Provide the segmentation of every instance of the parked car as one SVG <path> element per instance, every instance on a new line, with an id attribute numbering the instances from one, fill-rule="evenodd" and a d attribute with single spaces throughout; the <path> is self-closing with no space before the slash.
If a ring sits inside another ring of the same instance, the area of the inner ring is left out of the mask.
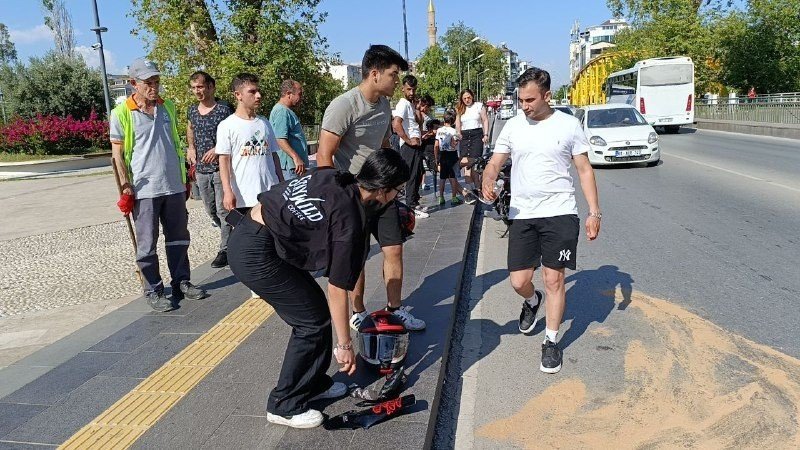
<path id="1" fill-rule="evenodd" d="M 588 156 L 592 165 L 600 165 L 645 163 L 650 167 L 657 165 L 660 159 L 659 138 L 654 129 L 634 107 L 626 104 L 587 105 L 576 111 L 575 116 L 579 118 L 591 148 Z"/>
<path id="2" fill-rule="evenodd" d="M 568 105 L 556 105 L 558 106 L 553 106 L 553 109 L 560 111 L 561 111 L 570 115 L 574 115 L 574 109 L 572 106 Z"/>
<path id="3" fill-rule="evenodd" d="M 499 113 L 499 119 L 504 120 L 509 119 L 513 117 L 515 113 L 514 103 L 513 100 L 507 99 L 501 102 Z"/>

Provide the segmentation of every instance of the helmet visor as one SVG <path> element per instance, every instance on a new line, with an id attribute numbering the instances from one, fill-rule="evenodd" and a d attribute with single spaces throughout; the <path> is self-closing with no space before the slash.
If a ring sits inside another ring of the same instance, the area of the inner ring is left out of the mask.
<path id="1" fill-rule="evenodd" d="M 359 352 L 363 359 L 371 364 L 382 365 L 394 364 L 400 362 L 405 358 L 408 346 L 408 334 L 382 334 L 360 333 L 357 342 Z"/>

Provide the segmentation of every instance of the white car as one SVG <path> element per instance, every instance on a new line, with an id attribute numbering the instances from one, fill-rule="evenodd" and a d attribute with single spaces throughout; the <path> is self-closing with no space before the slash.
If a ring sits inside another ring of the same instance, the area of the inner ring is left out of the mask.
<path id="1" fill-rule="evenodd" d="M 660 159 L 659 144 L 659 137 L 654 129 L 634 107 L 626 104 L 607 104 L 603 105 L 590 105 L 578 109 L 575 114 L 581 122 L 583 129 L 590 144 L 591 150 L 588 155 L 591 165 L 599 165 L 645 163 L 650 167 L 657 165 Z"/>

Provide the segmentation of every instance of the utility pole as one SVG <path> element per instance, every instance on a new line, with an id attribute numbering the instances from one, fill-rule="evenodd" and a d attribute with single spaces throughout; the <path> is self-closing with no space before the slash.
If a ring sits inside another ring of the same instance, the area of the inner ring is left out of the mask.
<path id="1" fill-rule="evenodd" d="M 403 19 L 404 34 L 405 52 L 405 57 L 406 61 L 409 61 L 408 44 L 408 34 L 407 30 L 406 11 L 406 1 L 404 0 L 402 1 Z"/>
<path id="2" fill-rule="evenodd" d="M 90 29 L 90 30 L 95 32 L 97 36 L 97 43 L 91 46 L 99 52 L 101 73 L 103 80 L 103 88 L 107 115 L 107 119 L 110 119 L 111 106 L 110 95 L 108 84 L 108 78 L 106 68 L 102 39 L 102 33 L 109 30 L 105 27 L 101 27 L 99 21 L 99 17 L 97 4 L 97 0 L 93 0 L 94 14 L 95 27 Z"/>

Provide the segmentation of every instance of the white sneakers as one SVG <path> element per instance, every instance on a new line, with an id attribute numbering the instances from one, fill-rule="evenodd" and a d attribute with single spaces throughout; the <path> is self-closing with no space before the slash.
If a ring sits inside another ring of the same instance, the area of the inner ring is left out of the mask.
<path id="1" fill-rule="evenodd" d="M 426 323 L 422 320 L 414 317 L 407 309 L 407 307 L 401 307 L 401 308 L 393 312 L 393 314 L 402 320 L 406 329 L 410 331 L 418 331 L 426 328 Z M 361 324 L 368 314 L 365 310 L 362 312 L 353 314 L 350 319 L 350 327 L 355 331 L 357 331 Z"/>
<path id="2" fill-rule="evenodd" d="M 294 428 L 304 429 L 309 428 L 313 428 L 321 425 L 325 418 L 319 410 L 310 409 L 300 414 L 288 417 L 284 417 L 276 414 L 267 413 L 267 421 L 275 424 L 288 426 Z"/>

